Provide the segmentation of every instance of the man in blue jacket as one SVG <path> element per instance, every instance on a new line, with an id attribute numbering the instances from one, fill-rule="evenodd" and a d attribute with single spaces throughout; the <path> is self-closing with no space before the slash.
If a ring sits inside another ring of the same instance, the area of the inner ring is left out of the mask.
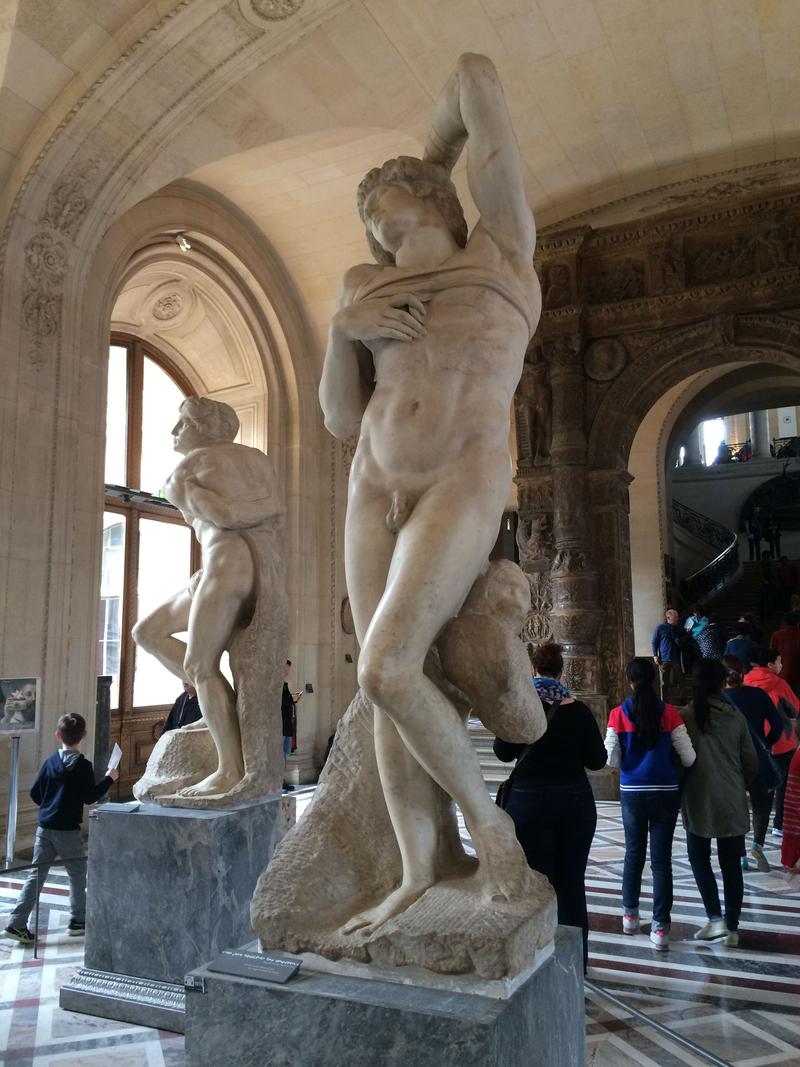
<path id="1" fill-rule="evenodd" d="M 669 689 L 682 687 L 683 678 L 680 661 L 679 640 L 682 636 L 682 632 L 678 622 L 678 613 L 674 608 L 668 607 L 665 612 L 665 621 L 657 625 L 653 633 L 652 642 L 653 657 L 659 668 L 662 696 Z"/>
<path id="2" fill-rule="evenodd" d="M 55 737 L 61 742 L 61 748 L 44 762 L 30 791 L 30 796 L 39 807 L 38 824 L 32 861 L 39 866 L 38 879 L 35 867 L 29 874 L 3 934 L 26 945 L 33 943 L 34 937 L 27 924 L 51 865 L 60 856 L 69 874 L 71 914 L 68 930 L 69 936 L 81 936 L 85 930 L 86 866 L 81 847 L 80 834 L 84 804 L 92 804 L 105 795 L 112 783 L 119 778 L 119 771 L 109 767 L 104 778 L 96 785 L 92 764 L 80 753 L 79 746 L 86 734 L 86 724 L 82 715 L 70 713 L 60 717 Z"/>

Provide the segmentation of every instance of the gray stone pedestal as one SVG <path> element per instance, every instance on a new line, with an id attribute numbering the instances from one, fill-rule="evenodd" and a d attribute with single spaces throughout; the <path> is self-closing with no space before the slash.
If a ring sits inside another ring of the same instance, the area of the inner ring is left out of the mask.
<path id="1" fill-rule="evenodd" d="M 557 931 L 554 952 L 506 999 L 421 985 L 324 973 L 304 964 L 299 973 L 285 985 L 216 973 L 205 967 L 193 972 L 186 995 L 186 1067 L 218 1067 L 222 1064 L 255 1067 L 433 1067 L 583 1067 L 585 1058 L 582 946 L 580 931 L 562 926 Z"/>
<path id="2" fill-rule="evenodd" d="M 249 913 L 250 901 L 257 879 L 269 862 L 275 846 L 295 819 L 293 799 L 278 796 L 223 810 L 177 809 L 143 803 L 136 812 L 127 810 L 129 805 L 103 804 L 92 813 L 89 844 L 85 967 L 60 990 L 61 1008 L 183 1032 L 184 975 L 205 962 L 253 937 Z"/>

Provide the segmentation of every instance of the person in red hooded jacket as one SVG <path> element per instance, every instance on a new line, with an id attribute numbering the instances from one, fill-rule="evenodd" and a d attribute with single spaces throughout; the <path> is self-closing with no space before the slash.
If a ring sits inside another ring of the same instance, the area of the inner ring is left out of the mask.
<path id="1" fill-rule="evenodd" d="M 781 858 L 783 866 L 796 874 L 800 874 L 800 747 L 795 752 L 790 765 L 785 795 L 784 820 L 784 828 Z"/>
<path id="2" fill-rule="evenodd" d="M 775 791 L 775 814 L 773 822 L 773 834 L 779 837 L 783 836 L 784 799 L 789 768 L 795 751 L 798 745 L 796 723 L 797 716 L 800 711 L 800 702 L 789 684 L 780 675 L 782 664 L 780 653 L 775 649 L 761 649 L 757 665 L 744 677 L 744 684 L 763 689 L 770 697 L 776 707 L 786 718 L 785 728 L 782 736 L 772 746 L 772 754 L 781 771 L 781 781 Z"/>

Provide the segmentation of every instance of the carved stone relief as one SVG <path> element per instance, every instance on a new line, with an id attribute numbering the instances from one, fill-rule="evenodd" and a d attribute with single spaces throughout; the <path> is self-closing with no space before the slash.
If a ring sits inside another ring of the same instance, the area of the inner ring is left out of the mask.
<path id="1" fill-rule="evenodd" d="M 563 261 L 549 264 L 543 269 L 542 278 L 542 284 L 543 306 L 545 310 L 554 310 L 573 303 L 573 292 L 572 273 L 569 265 Z"/>
<path id="2" fill-rule="evenodd" d="M 540 346 L 530 347 L 526 354 L 522 377 L 515 398 L 518 454 L 521 465 L 549 463 L 552 438 L 552 418 L 553 396 L 549 367 Z"/>
<path id="3" fill-rule="evenodd" d="M 753 274 L 755 270 L 755 256 L 756 242 L 751 233 L 738 233 L 717 238 L 687 239 L 686 244 L 687 266 L 687 279 L 690 285 L 700 285 L 718 282 L 728 278 L 741 278 Z"/>
<path id="4" fill-rule="evenodd" d="M 588 278 L 586 284 L 586 294 L 590 303 L 616 303 L 644 296 L 646 292 L 646 266 L 642 260 L 631 257 L 593 261 L 588 269 Z"/>
<path id="5" fill-rule="evenodd" d="M 593 342 L 588 346 L 584 355 L 584 368 L 588 377 L 597 382 L 606 382 L 614 379 L 623 371 L 628 359 L 627 347 L 619 340 L 614 338 L 605 338 Z"/>
<path id="6" fill-rule="evenodd" d="M 152 314 L 154 318 L 160 321 L 168 321 L 174 319 L 179 316 L 184 306 L 184 299 L 178 291 L 160 296 L 154 303 L 152 309 Z"/>

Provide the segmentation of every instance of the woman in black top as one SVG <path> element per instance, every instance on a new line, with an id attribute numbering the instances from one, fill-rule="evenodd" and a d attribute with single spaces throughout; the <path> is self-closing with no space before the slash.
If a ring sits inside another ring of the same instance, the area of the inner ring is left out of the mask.
<path id="1" fill-rule="evenodd" d="M 600 770 L 606 763 L 606 752 L 599 728 L 590 709 L 575 699 L 560 681 L 564 663 L 560 645 L 551 643 L 540 646 L 533 654 L 534 681 L 548 719 L 548 727 L 542 738 L 532 746 L 510 743 L 498 738 L 494 741 L 494 753 L 503 762 L 520 760 L 515 770 L 507 807 L 530 867 L 543 873 L 549 878 L 557 897 L 559 924 L 579 927 L 583 930 L 584 971 L 588 960 L 588 918 L 585 889 L 585 871 L 597 820 L 596 807 L 585 769 Z"/>

